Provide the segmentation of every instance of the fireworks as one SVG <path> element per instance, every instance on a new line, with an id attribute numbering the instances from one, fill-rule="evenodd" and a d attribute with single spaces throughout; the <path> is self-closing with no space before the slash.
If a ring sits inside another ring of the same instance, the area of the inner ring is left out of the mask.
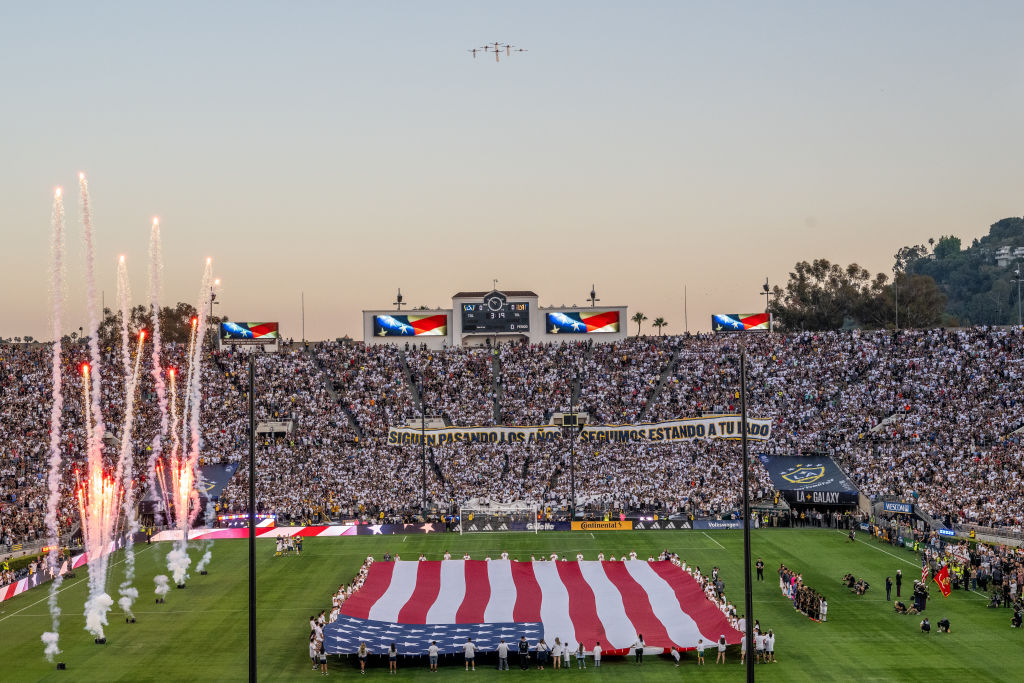
<path id="1" fill-rule="evenodd" d="M 106 592 L 110 555 L 122 533 L 128 532 L 125 554 L 126 571 L 119 602 L 129 622 L 134 621 L 131 608 L 139 593 L 134 583 L 134 555 L 131 536 L 137 529 L 133 451 L 136 404 L 143 364 L 143 351 L 149 332 L 139 329 L 133 355 L 131 345 L 131 296 L 125 255 L 117 260 L 118 306 L 120 317 L 120 370 L 124 409 L 116 461 L 104 452 L 108 438 L 103 410 L 101 373 L 112 369 L 103 365 L 94 261 L 92 208 L 85 173 L 79 173 L 79 182 L 86 278 L 88 360 L 79 364 L 86 463 L 84 471 L 75 470 L 72 497 L 80 518 L 89 571 L 89 597 L 85 604 L 86 628 L 99 644 L 105 642 L 104 628 L 113 600 Z M 186 545 L 188 529 L 199 509 L 197 488 L 202 339 L 206 318 L 201 299 L 210 288 L 211 260 L 207 258 L 201 286 L 200 314 L 191 320 L 182 418 L 179 426 L 175 368 L 166 372 L 172 388 L 169 411 L 162 358 L 159 302 L 161 271 L 160 220 L 154 217 L 151 229 L 149 287 L 152 339 L 151 373 L 160 411 L 160 429 L 152 438 L 148 472 L 151 483 L 164 498 L 164 511 L 172 513 L 174 525 L 182 530 L 183 540 L 167 558 L 177 583 L 183 584 L 190 561 Z M 47 529 L 51 546 L 57 547 L 59 527 L 62 409 L 61 313 L 63 305 L 63 213 L 62 190 L 55 187 L 52 219 L 54 347 L 53 356 L 53 408 L 51 414 L 49 495 L 47 510 Z M 57 590 L 51 591 L 52 630 L 42 635 L 47 658 L 59 653 Z M 169 433 L 172 441 L 169 456 L 163 450 Z M 51 569 L 55 569 L 56 553 L 51 553 Z"/>

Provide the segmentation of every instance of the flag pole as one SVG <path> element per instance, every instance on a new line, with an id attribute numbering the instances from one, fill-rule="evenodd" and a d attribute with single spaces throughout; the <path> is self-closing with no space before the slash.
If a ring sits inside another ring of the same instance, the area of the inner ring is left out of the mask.
<path id="1" fill-rule="evenodd" d="M 746 680 L 750 683 L 754 682 L 754 664 L 753 621 L 750 532 L 749 469 L 749 459 L 747 429 L 746 351 L 743 346 L 740 357 L 741 431 L 743 478 L 743 525 L 744 563 L 745 630 L 744 637 L 746 644 Z"/>

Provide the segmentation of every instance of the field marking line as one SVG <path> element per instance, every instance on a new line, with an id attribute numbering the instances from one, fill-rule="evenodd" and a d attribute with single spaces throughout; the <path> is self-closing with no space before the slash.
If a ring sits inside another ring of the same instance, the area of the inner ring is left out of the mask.
<path id="1" fill-rule="evenodd" d="M 716 544 L 719 548 L 724 550 L 725 548 L 723 545 L 705 532 L 702 532 L 707 538 Z"/>
<path id="2" fill-rule="evenodd" d="M 404 535 L 402 543 L 406 542 L 407 538 L 407 536 L 405 536 Z"/>
<path id="3" fill-rule="evenodd" d="M 49 599 L 49 592 L 47 589 L 46 596 L 35 602 L 17 611 L 7 615 L 0 617 L 1 622 L 24 611 Z M 58 594 L 79 583 L 87 579 L 88 575 L 62 586 L 57 592 Z M 135 553 L 136 557 L 149 548 L 155 547 L 147 543 L 147 547 Z M 124 563 L 124 557 L 121 560 L 110 565 L 111 567 Z M 87 569 L 88 565 L 84 565 L 78 569 Z M 51 582 L 47 582 L 49 585 Z"/>
<path id="4" fill-rule="evenodd" d="M 912 566 L 919 567 L 921 566 L 916 563 L 911 561 L 904 558 L 898 556 L 883 549 L 874 546 L 867 543 L 862 542 L 862 546 L 863 545 L 879 552 L 889 555 L 894 558 L 904 562 Z M 847 535 L 841 530 L 838 530 L 835 532 L 841 535 Z"/>
<path id="5" fill-rule="evenodd" d="M 596 540 L 596 538 L 591 531 L 590 534 L 591 538 Z"/>

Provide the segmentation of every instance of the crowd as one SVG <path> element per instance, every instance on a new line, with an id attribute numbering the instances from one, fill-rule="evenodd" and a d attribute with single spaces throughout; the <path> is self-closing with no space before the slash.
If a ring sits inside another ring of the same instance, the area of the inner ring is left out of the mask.
<path id="1" fill-rule="evenodd" d="M 256 418 L 291 423 L 291 431 L 261 434 L 257 446 L 260 509 L 293 521 L 360 518 L 401 522 L 421 507 L 425 478 L 427 505 L 443 512 L 472 498 L 528 500 L 563 512 L 568 507 L 574 454 L 577 503 L 596 509 L 713 515 L 736 514 L 742 473 L 732 442 L 700 441 L 670 444 L 577 444 L 573 455 L 566 439 L 532 445 L 482 444 L 427 449 L 425 464 L 419 448 L 386 445 L 387 428 L 419 419 L 422 410 L 453 425 L 547 424 L 554 413 L 574 408 L 586 412 L 594 423 L 651 421 L 738 410 L 739 343 L 746 344 L 750 414 L 772 420 L 773 436 L 755 449 L 770 454 L 822 452 L 834 458 L 867 496 L 907 499 L 941 520 L 1024 531 L 1024 473 L 1021 436 L 1024 408 L 1018 389 L 1024 368 L 1024 333 L 1020 328 L 942 330 L 643 337 L 612 343 L 502 344 L 493 348 L 428 350 L 334 342 L 284 346 L 280 353 L 256 355 Z M 0 449 L 0 542 L 8 546 L 39 541 L 44 535 L 50 396 L 50 346 L 42 344 L 0 346 L 0 426 L 6 438 Z M 201 437 L 204 461 L 242 460 L 247 457 L 247 352 L 205 350 L 203 355 Z M 75 467 L 85 462 L 80 365 L 88 357 L 87 347 L 81 341 L 64 347 L 64 493 L 72 489 Z M 147 349 L 143 362 L 132 451 L 137 471 L 142 473 L 159 420 Z M 116 438 L 125 405 L 120 349 L 104 349 L 103 401 L 109 433 Z M 222 495 L 219 511 L 238 512 L 247 509 L 247 468 L 240 468 Z M 756 497 L 771 496 L 771 483 L 755 458 L 752 483 Z M 163 363 L 185 369 L 185 348 L 167 344 Z M 70 496 L 64 494 L 58 520 L 66 530 L 74 519 Z"/>

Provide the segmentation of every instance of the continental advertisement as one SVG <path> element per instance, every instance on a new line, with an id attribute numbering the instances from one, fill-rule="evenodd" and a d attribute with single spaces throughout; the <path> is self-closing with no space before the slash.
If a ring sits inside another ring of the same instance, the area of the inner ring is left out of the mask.
<path id="1" fill-rule="evenodd" d="M 628 520 L 626 521 L 619 521 L 572 521 L 572 530 L 577 531 L 628 531 L 633 529 L 633 522 Z"/>

